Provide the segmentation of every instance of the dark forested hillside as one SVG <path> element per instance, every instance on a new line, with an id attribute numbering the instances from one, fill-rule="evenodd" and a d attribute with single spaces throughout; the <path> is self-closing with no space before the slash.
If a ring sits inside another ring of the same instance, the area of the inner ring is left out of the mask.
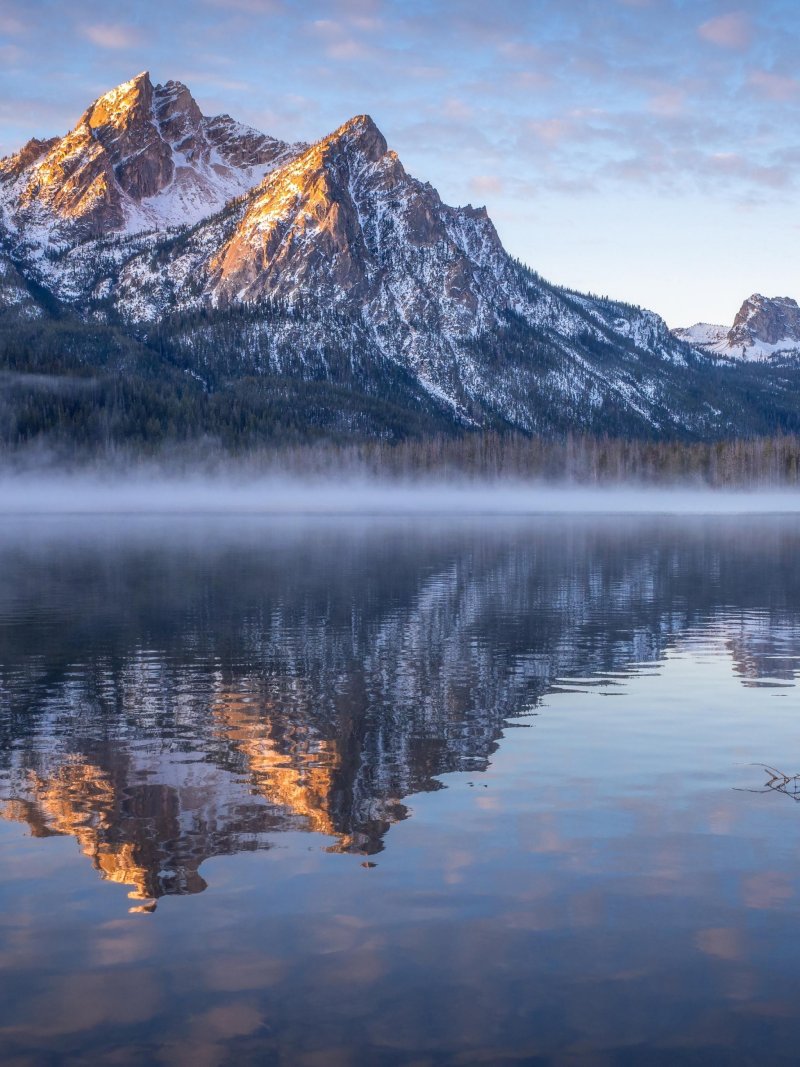
<path id="1" fill-rule="evenodd" d="M 494 406 L 463 394 L 456 404 L 424 388 L 408 369 L 377 351 L 357 317 L 299 305 L 290 309 L 272 304 L 173 314 L 156 324 L 134 330 L 112 319 L 85 321 L 72 310 L 52 303 L 36 318 L 8 309 L 0 317 L 0 439 L 7 451 L 41 444 L 63 452 L 119 447 L 148 452 L 173 444 L 205 441 L 235 453 L 258 447 L 316 441 L 388 441 L 519 430 L 512 413 L 503 418 Z M 474 357 L 501 380 L 522 363 L 529 368 L 524 402 L 531 424 L 526 436 L 559 438 L 580 433 L 639 439 L 691 441 L 800 432 L 800 369 L 796 364 L 733 363 L 687 354 L 684 366 L 660 365 L 671 407 L 658 426 L 609 393 L 599 401 L 589 390 L 565 396 L 553 385 L 553 371 L 569 376 L 569 358 L 546 333 L 509 312 L 500 327 L 472 342 Z M 643 354 L 617 347 L 601 353 L 596 339 L 586 339 L 610 374 L 635 373 Z"/>

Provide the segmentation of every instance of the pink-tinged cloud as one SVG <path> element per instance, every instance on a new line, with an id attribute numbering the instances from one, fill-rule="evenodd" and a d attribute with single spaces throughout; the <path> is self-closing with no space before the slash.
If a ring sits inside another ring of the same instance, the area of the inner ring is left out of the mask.
<path id="1" fill-rule="evenodd" d="M 0 33 L 7 35 L 18 35 L 25 32 L 26 26 L 20 18 L 10 14 L 0 14 Z"/>
<path id="2" fill-rule="evenodd" d="M 513 62 L 530 63 L 541 63 L 547 60 L 547 50 L 534 43 L 514 40 L 501 42 L 497 49 L 504 59 Z"/>
<path id="3" fill-rule="evenodd" d="M 477 194 L 482 195 L 486 193 L 502 193 L 504 186 L 503 179 L 497 175 L 477 175 L 470 180 L 470 189 Z"/>
<path id="4" fill-rule="evenodd" d="M 574 125 L 571 121 L 561 118 L 552 118 L 543 120 L 534 121 L 529 124 L 531 130 L 539 139 L 549 144 L 555 144 L 568 138 L 573 133 Z"/>
<path id="5" fill-rule="evenodd" d="M 323 46 L 326 54 L 329 58 L 347 61 L 375 57 L 375 50 L 353 37 L 342 24 L 330 19 L 318 19 L 311 24 L 311 28 L 316 37 L 324 42 Z"/>
<path id="6" fill-rule="evenodd" d="M 140 41 L 140 34 L 134 27 L 117 24 L 95 24 L 84 27 L 83 34 L 87 39 L 100 47 L 117 50 L 123 50 L 138 45 Z"/>
<path id="7" fill-rule="evenodd" d="M 748 76 L 748 84 L 754 88 L 758 93 L 772 100 L 785 101 L 796 98 L 800 92 L 800 81 L 796 78 L 760 70 L 755 70 Z"/>
<path id="8" fill-rule="evenodd" d="M 648 110 L 654 114 L 666 117 L 672 117 L 683 113 L 685 109 L 686 99 L 684 91 L 680 89 L 666 89 L 651 96 L 648 105 Z"/>
<path id="9" fill-rule="evenodd" d="M 271 15 L 280 13 L 285 9 L 282 0 L 203 0 L 208 6 L 223 8 L 227 11 L 234 11 L 242 13 L 257 15 Z"/>
<path id="10" fill-rule="evenodd" d="M 473 109 L 464 100 L 454 97 L 450 97 L 443 102 L 442 107 L 442 113 L 445 117 L 455 121 L 468 121 L 473 117 L 474 113 Z"/>
<path id="11" fill-rule="evenodd" d="M 747 15 L 743 12 L 731 12 L 711 19 L 701 24 L 697 31 L 699 36 L 704 40 L 718 47 L 734 50 L 742 50 L 748 47 L 752 39 L 752 25 Z"/>
<path id="12" fill-rule="evenodd" d="M 0 62 L 10 67 L 20 64 L 26 59 L 26 52 L 21 48 L 12 44 L 9 44 L 0 46 Z"/>

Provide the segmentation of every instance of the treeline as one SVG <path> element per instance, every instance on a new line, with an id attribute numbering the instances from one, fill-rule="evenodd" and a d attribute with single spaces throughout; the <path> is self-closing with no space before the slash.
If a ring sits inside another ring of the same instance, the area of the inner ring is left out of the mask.
<path id="1" fill-rule="evenodd" d="M 472 433 L 459 437 L 437 437 L 391 444 L 376 442 L 347 445 L 316 445 L 253 453 L 244 458 L 246 468 L 320 478 L 338 471 L 369 478 L 410 479 L 534 480 L 587 486 L 622 483 L 665 486 L 676 484 L 715 487 L 788 487 L 800 485 L 800 436 L 788 435 L 694 443 L 626 439 L 601 436 L 567 436 L 560 439 L 491 433 Z"/>
<path id="2" fill-rule="evenodd" d="M 595 436 L 568 436 L 558 439 L 474 431 L 459 437 L 441 436 L 412 439 L 397 442 L 330 440 L 274 440 L 246 449 L 225 449 L 216 438 L 166 442 L 159 449 L 150 442 L 146 449 L 115 444 L 68 451 L 33 443 L 30 448 L 5 451 L 5 468 L 18 470 L 68 469 L 76 471 L 148 475 L 230 477 L 244 481 L 266 477 L 312 482 L 380 481 L 399 484 L 413 482 L 537 482 L 579 487 L 626 485 L 711 488 L 800 488 L 800 435 L 787 435 L 697 443 L 640 440 Z"/>

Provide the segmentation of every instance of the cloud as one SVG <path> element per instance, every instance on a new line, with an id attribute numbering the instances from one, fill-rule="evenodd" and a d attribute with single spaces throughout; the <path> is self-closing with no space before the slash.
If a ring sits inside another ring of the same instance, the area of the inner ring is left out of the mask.
<path id="1" fill-rule="evenodd" d="M 0 14 L 0 33 L 7 35 L 19 35 L 25 32 L 26 27 L 23 21 L 19 18 L 11 14 Z"/>
<path id="2" fill-rule="evenodd" d="M 488 174 L 490 175 L 477 175 L 472 178 L 469 183 L 470 189 L 477 194 L 482 195 L 486 193 L 501 193 L 504 188 L 504 180 L 498 175 Z"/>
<path id="3" fill-rule="evenodd" d="M 313 21 L 311 29 L 315 36 L 322 41 L 325 53 L 328 57 L 338 60 L 346 60 L 367 59 L 373 57 L 377 54 L 377 50 L 359 39 L 348 31 L 348 27 L 341 23 L 327 18 Z"/>
<path id="4" fill-rule="evenodd" d="M 574 123 L 568 119 L 560 118 L 549 118 L 547 119 L 533 121 L 528 124 L 530 130 L 541 140 L 549 144 L 556 144 L 574 135 Z"/>
<path id="5" fill-rule="evenodd" d="M 202 0 L 206 5 L 225 9 L 227 11 L 234 11 L 258 15 L 280 13 L 284 7 L 282 0 Z"/>
<path id="6" fill-rule="evenodd" d="M 471 120 L 474 114 L 473 108 L 463 100 L 455 97 L 447 98 L 442 104 L 441 111 L 445 117 L 458 122 Z"/>
<path id="7" fill-rule="evenodd" d="M 718 47 L 734 50 L 743 50 L 748 47 L 752 39 L 752 25 L 747 15 L 742 12 L 732 12 L 710 19 L 699 26 L 697 32 L 701 39 Z"/>
<path id="8" fill-rule="evenodd" d="M 800 90 L 800 81 L 796 78 L 755 69 L 748 77 L 747 82 L 760 94 L 772 100 L 784 101 L 796 98 Z"/>
<path id="9" fill-rule="evenodd" d="M 0 62 L 10 67 L 15 66 L 22 63 L 27 54 L 23 49 L 16 45 L 10 44 L 0 45 Z"/>
<path id="10" fill-rule="evenodd" d="M 89 40 L 100 47 L 117 50 L 122 50 L 136 46 L 141 43 L 141 33 L 133 27 L 120 24 L 95 24 L 83 27 L 83 35 Z"/>
<path id="11" fill-rule="evenodd" d="M 648 102 L 648 109 L 654 114 L 667 117 L 680 115 L 685 110 L 686 100 L 685 92 L 678 87 L 664 90 L 653 95 Z"/>

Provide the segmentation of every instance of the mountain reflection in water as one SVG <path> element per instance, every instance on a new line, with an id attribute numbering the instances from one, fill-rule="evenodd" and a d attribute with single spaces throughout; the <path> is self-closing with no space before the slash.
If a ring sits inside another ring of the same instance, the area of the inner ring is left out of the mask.
<path id="1" fill-rule="evenodd" d="M 531 724 L 543 694 L 592 683 L 611 693 L 628 677 L 659 664 L 667 650 L 704 631 L 726 646 L 743 686 L 793 685 L 800 655 L 800 539 L 791 520 L 563 521 L 470 524 L 332 522 L 300 527 L 288 522 L 229 524 L 137 520 L 122 530 L 110 520 L 93 530 L 64 520 L 19 535 L 10 522 L 0 545 L 0 816 L 25 824 L 32 836 L 72 835 L 102 878 L 128 886 L 135 910 L 152 910 L 160 896 L 201 893 L 207 884 L 199 869 L 208 858 L 270 848 L 283 830 L 325 834 L 327 850 L 371 856 L 390 846 L 392 825 L 407 817 L 406 797 L 441 787 L 441 774 L 484 771 L 509 722 Z"/>

